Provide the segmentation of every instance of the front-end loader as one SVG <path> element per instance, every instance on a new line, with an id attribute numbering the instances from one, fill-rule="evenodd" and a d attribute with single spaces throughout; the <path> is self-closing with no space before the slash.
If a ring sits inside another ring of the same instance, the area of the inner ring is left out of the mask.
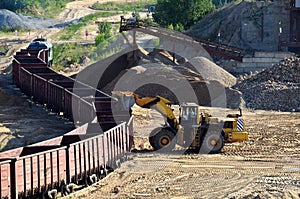
<path id="1" fill-rule="evenodd" d="M 162 150 L 169 151 L 173 149 L 176 144 L 180 145 L 180 146 L 199 151 L 202 153 L 220 153 L 225 143 L 240 142 L 248 140 L 248 133 L 246 130 L 244 121 L 242 118 L 242 113 L 241 108 L 239 114 L 230 114 L 225 117 L 214 117 L 209 114 L 202 111 L 200 106 L 195 103 L 185 103 L 180 105 L 180 112 L 179 119 L 176 118 L 171 107 L 171 101 L 159 96 L 153 97 L 142 97 L 132 92 L 126 92 L 114 91 L 113 96 L 122 101 L 131 101 L 127 99 L 130 98 L 139 106 L 143 108 L 151 108 L 156 110 L 166 117 L 166 123 L 164 126 L 154 129 L 149 136 L 149 141 L 152 147 L 156 150 Z"/>

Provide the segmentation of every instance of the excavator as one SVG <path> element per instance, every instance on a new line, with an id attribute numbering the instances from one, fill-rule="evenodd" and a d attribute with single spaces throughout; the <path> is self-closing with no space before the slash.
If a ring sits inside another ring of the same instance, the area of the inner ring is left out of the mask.
<path id="1" fill-rule="evenodd" d="M 248 140 L 248 133 L 245 127 L 244 121 L 242 118 L 242 112 L 241 108 L 239 114 L 229 114 L 225 117 L 213 117 L 208 113 L 201 111 L 201 107 L 195 103 L 184 103 L 180 105 L 180 111 L 179 120 L 175 116 L 170 101 L 160 96 L 152 97 L 142 97 L 132 92 L 113 91 L 112 94 L 130 109 L 135 104 L 143 108 L 154 109 L 163 115 L 166 119 L 166 124 L 153 130 L 149 136 L 149 141 L 154 150 L 172 151 L 176 144 L 189 149 L 195 150 L 201 153 L 220 153 L 225 143 L 241 142 L 247 140 Z"/>

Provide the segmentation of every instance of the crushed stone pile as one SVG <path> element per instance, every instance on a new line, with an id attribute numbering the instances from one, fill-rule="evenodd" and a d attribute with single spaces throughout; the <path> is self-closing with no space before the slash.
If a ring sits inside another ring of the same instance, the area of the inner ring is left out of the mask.
<path id="1" fill-rule="evenodd" d="M 300 111 L 300 58 L 294 57 L 290 57 L 271 67 L 266 69 L 259 73 L 241 77 L 235 88 L 239 90 L 243 93 L 247 108 L 270 110 L 289 111 Z"/>
<path id="2" fill-rule="evenodd" d="M 241 102 L 241 93 L 236 90 L 230 88 L 215 80 L 205 80 L 198 74 L 183 66 L 179 66 L 173 67 L 160 64 L 147 64 L 149 65 L 136 66 L 126 70 L 119 74 L 120 75 L 102 89 L 105 92 L 109 93 L 113 90 L 130 90 L 142 96 L 153 97 L 158 95 L 169 99 L 172 103 L 177 104 L 184 101 L 187 102 L 191 102 L 197 99 L 199 105 L 206 106 L 214 106 L 234 108 L 238 108 Z M 144 84 L 136 88 L 131 85 L 139 85 L 140 83 Z"/>
<path id="3" fill-rule="evenodd" d="M 281 25 L 283 30 L 289 30 L 289 12 L 282 11 L 288 6 L 286 1 L 233 1 L 215 10 L 198 21 L 188 32 L 190 34 L 197 37 L 239 48 L 250 52 L 253 51 L 278 51 L 278 19 L 285 21 Z M 263 31 L 261 31 L 262 23 L 264 27 Z M 263 16 L 263 22 L 262 22 L 262 15 Z"/>
<path id="4" fill-rule="evenodd" d="M 166 51 L 160 51 L 150 52 L 137 50 L 133 52 L 129 51 L 121 52 L 111 57 L 97 62 L 85 68 L 81 73 L 88 74 L 89 78 L 81 78 L 80 80 L 87 84 L 92 85 L 88 81 L 92 79 L 90 74 L 95 74 L 95 77 L 99 79 L 97 88 L 110 95 L 112 91 L 131 91 L 136 93 L 143 97 L 154 97 L 158 95 L 168 99 L 174 104 L 178 104 L 182 102 L 194 102 L 204 106 L 210 106 L 234 108 L 239 108 L 242 101 L 242 96 L 240 92 L 231 88 L 236 82 L 236 78 L 232 75 L 205 57 L 195 57 L 189 60 L 181 60 L 175 64 L 172 60 L 174 58 Z M 130 60 L 133 56 L 137 59 Z M 99 78 L 96 74 L 102 74 Z"/>
<path id="5" fill-rule="evenodd" d="M 216 64 L 212 61 L 205 57 L 195 57 L 188 61 L 184 59 L 180 61 L 176 60 L 177 64 L 172 63 L 172 55 L 169 54 L 169 52 L 163 51 L 162 52 L 155 54 L 151 52 L 148 55 L 152 61 L 152 62 L 157 63 L 162 63 L 166 65 L 170 65 L 179 72 L 183 75 L 189 76 L 196 77 L 200 78 L 202 80 L 217 81 L 223 84 L 228 87 L 230 87 L 236 84 L 236 77 L 235 77 L 231 74 Z"/>
<path id="6" fill-rule="evenodd" d="M 58 21 L 54 19 L 42 18 L 35 17 L 29 16 L 25 16 L 21 14 L 17 14 L 11 11 L 4 9 L 0 9 L 0 28 L 4 26 L 13 27 L 11 28 L 20 27 L 30 29 L 37 29 L 48 28 L 58 24 Z"/>
<path id="7" fill-rule="evenodd" d="M 192 64 L 193 67 L 195 67 L 195 70 L 193 70 L 203 77 L 203 79 L 213 81 L 217 81 L 223 84 L 228 87 L 230 87 L 236 84 L 236 77 L 235 77 L 231 74 L 213 62 L 208 59 L 204 57 L 195 57 L 186 64 Z"/>

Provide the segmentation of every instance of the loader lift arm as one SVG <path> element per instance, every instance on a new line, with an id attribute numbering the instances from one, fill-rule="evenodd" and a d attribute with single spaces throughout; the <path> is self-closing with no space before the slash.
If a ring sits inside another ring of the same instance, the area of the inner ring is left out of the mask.
<path id="1" fill-rule="evenodd" d="M 116 97 L 120 99 L 120 97 L 133 97 L 137 105 L 143 108 L 147 108 L 148 109 L 152 108 L 156 110 L 160 113 L 167 118 L 167 122 L 174 132 L 175 133 L 175 135 L 179 128 L 179 123 L 175 116 L 171 107 L 171 102 L 168 100 L 164 98 L 159 96 L 153 97 L 141 97 L 138 95 L 132 92 L 124 92 L 114 91 L 113 93 Z"/>
<path id="2" fill-rule="evenodd" d="M 171 151 L 174 147 L 176 145 L 177 139 L 176 135 L 180 127 L 179 123 L 175 116 L 171 107 L 171 102 L 164 98 L 159 96 L 153 97 L 141 97 L 134 93 L 130 92 L 126 92 L 114 91 L 113 96 L 124 102 L 125 101 L 129 102 L 128 98 L 133 98 L 135 103 L 140 107 L 149 109 L 152 108 L 156 110 L 168 119 L 167 120 L 168 125 L 154 129 L 149 136 L 149 141 L 152 147 L 156 150 Z M 131 108 L 132 104 L 128 103 L 131 104 L 126 108 Z"/>

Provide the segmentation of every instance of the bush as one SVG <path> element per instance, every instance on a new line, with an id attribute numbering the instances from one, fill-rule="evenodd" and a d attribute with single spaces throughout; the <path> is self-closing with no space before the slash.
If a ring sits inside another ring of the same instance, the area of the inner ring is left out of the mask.
<path id="1" fill-rule="evenodd" d="M 106 22 L 100 22 L 98 25 L 98 29 L 99 33 L 107 35 L 106 36 L 106 38 L 110 37 L 111 36 L 111 32 L 112 26 L 110 23 Z"/>
<path id="2" fill-rule="evenodd" d="M 7 9 L 15 12 L 24 13 L 31 13 L 32 15 L 36 15 L 40 13 L 44 16 L 53 17 L 63 8 L 67 5 L 65 4 L 72 1 L 73 0 L 6 0 L 5 0 L 0 1 L 0 9 Z"/>
<path id="3" fill-rule="evenodd" d="M 92 7 L 96 9 L 105 10 L 121 10 L 127 12 L 135 11 L 139 12 L 140 11 L 145 11 L 149 9 L 147 7 L 145 8 L 145 1 L 141 1 L 139 2 L 129 2 L 125 3 L 117 2 L 95 3 Z M 157 0 L 147 0 L 146 4 L 147 3 L 149 5 L 153 5 L 157 3 Z"/>
<path id="4" fill-rule="evenodd" d="M 98 31 L 100 33 L 96 36 L 95 41 L 96 46 L 99 46 L 101 44 L 107 39 L 111 37 L 112 25 L 110 23 L 104 22 L 100 22 L 98 26 Z"/>
<path id="5" fill-rule="evenodd" d="M 11 32 L 12 31 L 10 27 L 6 25 L 5 25 L 1 27 L 1 31 L 4 32 Z"/>
<path id="6" fill-rule="evenodd" d="M 168 27 L 171 23 L 174 29 L 182 29 L 183 26 L 185 30 L 187 29 L 196 23 L 200 19 L 205 15 L 215 9 L 215 7 L 211 0 L 198 0 L 188 1 L 168 0 L 158 0 L 158 2 L 153 17 L 154 21 L 164 27 Z"/>
<path id="7" fill-rule="evenodd" d="M 19 26 L 14 27 L 10 27 L 6 25 L 5 25 L 1 27 L 0 30 L 0 31 L 8 33 L 9 32 L 14 32 L 16 31 L 21 32 L 25 32 L 29 31 L 29 29 L 23 28 Z"/>
<path id="8" fill-rule="evenodd" d="M 95 42 L 96 46 L 100 45 L 101 43 L 105 41 L 105 35 L 100 33 L 100 34 L 97 35 L 95 39 Z"/>

